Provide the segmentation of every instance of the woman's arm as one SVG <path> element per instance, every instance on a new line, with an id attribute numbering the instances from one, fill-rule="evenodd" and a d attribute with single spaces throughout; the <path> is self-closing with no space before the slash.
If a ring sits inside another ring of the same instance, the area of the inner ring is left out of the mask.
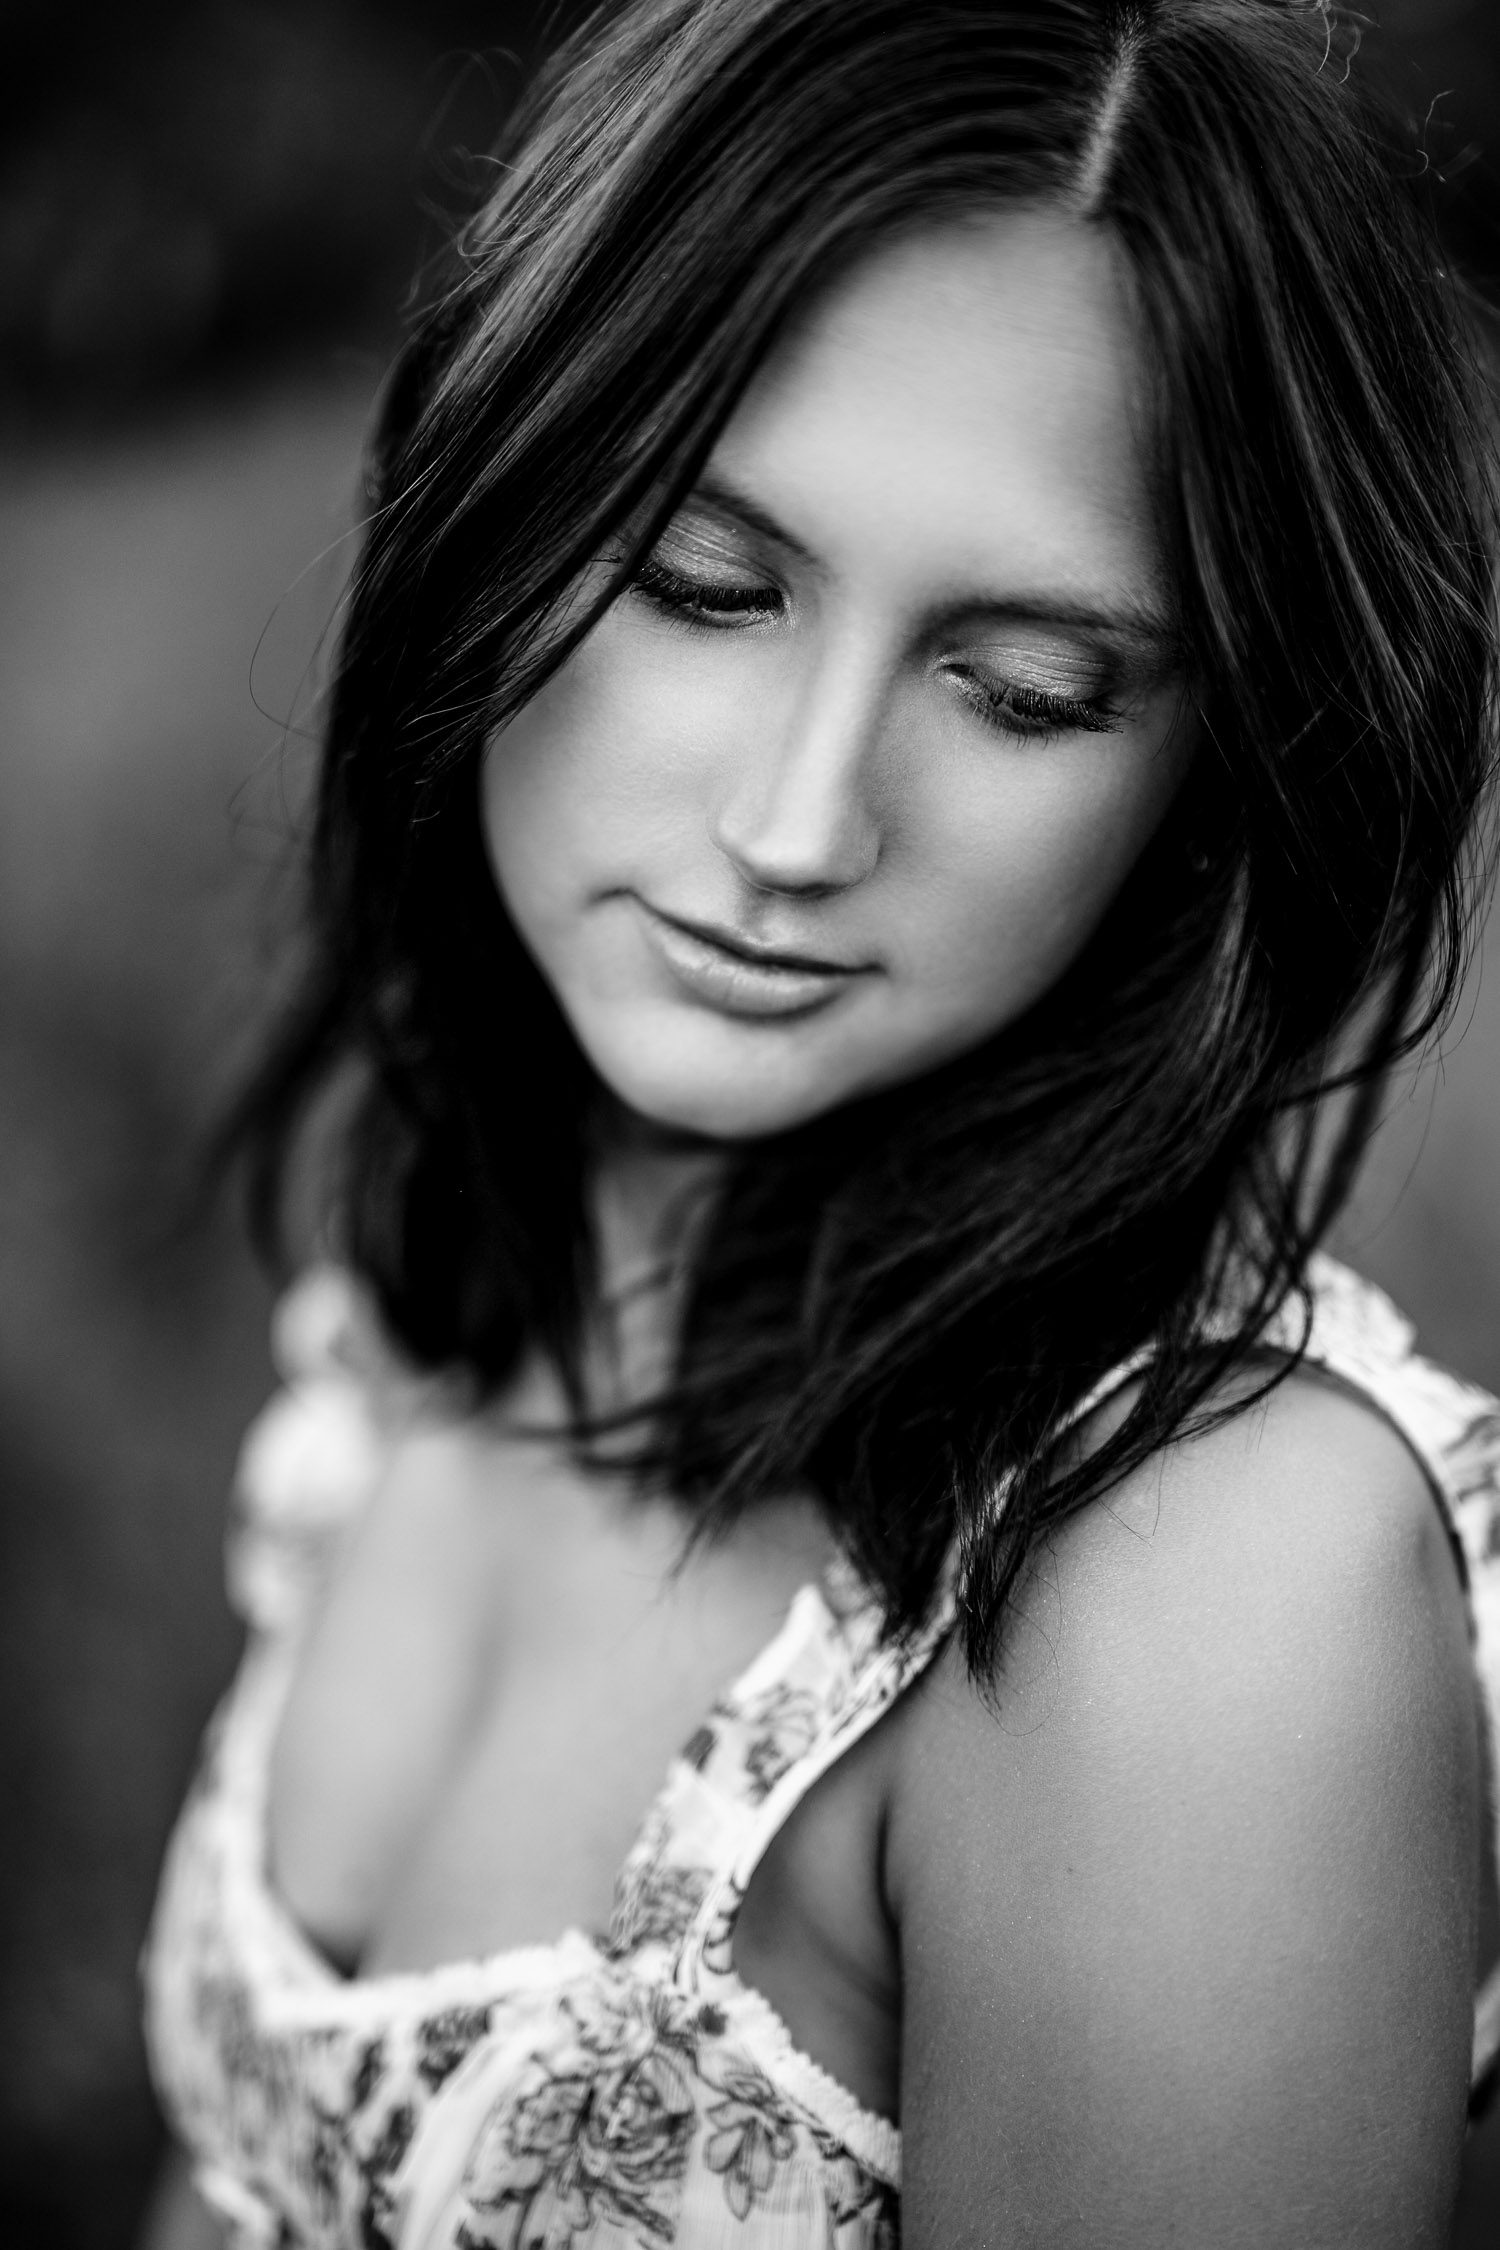
<path id="1" fill-rule="evenodd" d="M 1094 2250 L 1235 2250 L 1413 2250 L 1446 2242 L 1461 2153 L 1472 2025 L 1479 1812 L 1477 1733 L 1462 1598 L 1435 1504 L 1405 1447 L 1368 1409 L 1300 1377 L 1234 1423 L 1175 1449 L 1061 1534 L 1032 1571 L 991 1704 L 973 1689 L 953 1652 L 915 1695 L 889 1830 L 887 1876 L 903 1951 L 903 2237 L 910 2250 Z"/>

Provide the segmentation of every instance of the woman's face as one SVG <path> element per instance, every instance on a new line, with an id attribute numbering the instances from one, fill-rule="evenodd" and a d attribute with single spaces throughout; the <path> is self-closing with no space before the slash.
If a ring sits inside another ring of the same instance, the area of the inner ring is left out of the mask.
<path id="1" fill-rule="evenodd" d="M 1054 213 L 1016 212 L 948 224 L 882 247 L 814 305 L 766 363 L 649 561 L 548 686 L 487 746 L 482 789 L 487 845 L 508 910 L 602 1079 L 631 1109 L 660 1124 L 726 1140 L 775 1132 L 954 1057 L 1017 1017 L 1077 955 L 1164 813 L 1189 758 L 1173 627 L 1135 434 L 1142 370 L 1109 238 Z"/>

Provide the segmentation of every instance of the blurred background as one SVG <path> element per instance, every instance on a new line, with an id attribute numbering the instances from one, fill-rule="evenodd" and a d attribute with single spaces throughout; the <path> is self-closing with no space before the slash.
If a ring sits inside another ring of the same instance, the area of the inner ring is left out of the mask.
<path id="1" fill-rule="evenodd" d="M 318 644 L 349 559 L 362 427 L 412 279 L 462 208 L 530 59 L 579 9 L 497 0 L 142 0 L 134 7 L 0 0 L 0 1794 L 0 2240 L 11 2250 L 126 2250 L 161 2146 L 139 2043 L 134 1965 L 163 1844 L 207 1712 L 237 1653 L 220 1583 L 221 1506 L 240 1431 L 267 1388 L 266 1293 L 228 1214 L 184 1225 L 195 1154 L 256 1018 L 286 905 L 288 861 L 309 768 Z M 1413 1312 L 1433 1353 L 1500 1390 L 1500 928 L 1441 1056 L 1401 1091 L 1345 1237 L 1353 1256 Z M 1444 228 L 1469 273 L 1500 302 L 1500 0 L 1377 0 L 1362 58 L 1427 125 Z M 1469 2250 L 1500 2240 L 1500 2120 L 1480 2134 L 1458 2240 Z"/>

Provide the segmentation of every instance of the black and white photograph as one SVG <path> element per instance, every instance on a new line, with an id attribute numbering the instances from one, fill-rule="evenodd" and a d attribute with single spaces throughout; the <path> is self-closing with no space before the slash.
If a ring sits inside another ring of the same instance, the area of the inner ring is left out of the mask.
<path id="1" fill-rule="evenodd" d="M 140 9 L 9 0 L 0 36 L 0 2250 L 1495 2250 L 1500 2241 L 1500 501 L 1500 0 L 152 0 Z"/>

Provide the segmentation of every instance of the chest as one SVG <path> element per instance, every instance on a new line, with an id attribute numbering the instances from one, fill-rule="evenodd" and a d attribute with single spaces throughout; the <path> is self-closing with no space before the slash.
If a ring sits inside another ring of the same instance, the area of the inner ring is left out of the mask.
<path id="1" fill-rule="evenodd" d="M 339 1559 L 306 1631 L 274 1747 L 269 1814 L 271 1872 L 292 1913 L 331 1957 L 370 1973 L 418 1968 L 607 1927 L 618 1872 L 673 1759 L 724 1689 L 773 1638 L 797 1589 L 819 1575 L 831 1547 L 810 1502 L 765 1511 L 724 1542 L 684 1551 L 681 1516 L 625 1497 L 543 1447 L 447 1430 L 408 1440 Z M 887 2115 L 894 2105 L 896 1959 L 878 1885 L 883 1763 L 873 1744 L 819 1783 L 765 1856 L 746 1902 L 734 1965 L 781 2010 L 799 2043 Z"/>

